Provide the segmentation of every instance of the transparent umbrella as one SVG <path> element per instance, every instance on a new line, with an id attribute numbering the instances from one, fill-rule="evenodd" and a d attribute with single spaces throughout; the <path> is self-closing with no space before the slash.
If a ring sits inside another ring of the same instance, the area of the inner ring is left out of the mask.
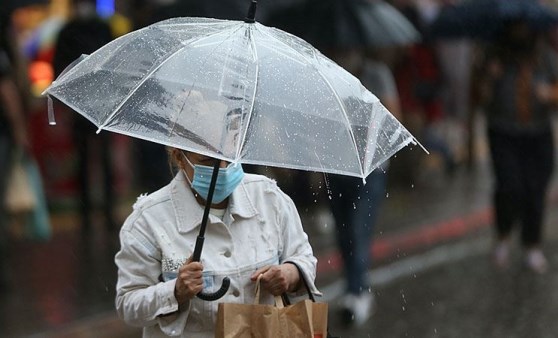
<path id="1" fill-rule="evenodd" d="M 44 93 L 61 101 L 91 121 L 101 130 L 107 130 L 194 152 L 234 163 L 246 163 L 349 175 L 364 178 L 379 165 L 408 144 L 416 143 L 415 139 L 356 78 L 327 58 L 303 40 L 277 29 L 264 26 L 254 21 L 255 5 L 254 0 L 246 21 L 229 21 L 204 18 L 178 18 L 170 19 L 130 33 L 108 44 L 71 66 Z M 201 223 L 200 236 L 205 232 L 205 224 Z M 206 213 L 211 202 L 208 196 Z"/>

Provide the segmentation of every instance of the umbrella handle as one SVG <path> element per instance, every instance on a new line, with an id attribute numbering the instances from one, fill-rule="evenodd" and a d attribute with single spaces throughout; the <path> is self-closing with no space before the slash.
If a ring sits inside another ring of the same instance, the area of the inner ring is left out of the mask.
<path id="1" fill-rule="evenodd" d="M 204 293 L 203 291 L 197 294 L 196 296 L 201 299 L 205 301 L 213 301 L 217 300 L 221 298 L 225 295 L 228 290 L 230 286 L 230 278 L 228 277 L 224 277 L 220 289 L 213 293 Z"/>
<path id="2" fill-rule="evenodd" d="M 222 282 L 221 287 L 216 292 L 212 293 L 205 293 L 202 291 L 195 296 L 205 301 L 213 301 L 217 300 L 221 298 L 225 295 L 228 290 L 230 286 L 230 277 L 225 277 Z M 205 238 L 202 236 L 198 236 L 197 238 L 193 256 L 192 261 L 200 261 L 201 251 Z"/>

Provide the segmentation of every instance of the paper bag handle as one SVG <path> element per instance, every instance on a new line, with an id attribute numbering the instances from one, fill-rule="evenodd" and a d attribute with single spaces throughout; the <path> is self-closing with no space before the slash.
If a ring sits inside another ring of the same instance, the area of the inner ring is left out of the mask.
<path id="1" fill-rule="evenodd" d="M 254 304 L 260 304 L 260 293 L 261 287 L 260 285 L 263 274 L 260 274 L 257 278 L 256 282 Z M 276 307 L 281 308 L 285 307 L 282 296 L 275 296 L 275 303 Z"/>

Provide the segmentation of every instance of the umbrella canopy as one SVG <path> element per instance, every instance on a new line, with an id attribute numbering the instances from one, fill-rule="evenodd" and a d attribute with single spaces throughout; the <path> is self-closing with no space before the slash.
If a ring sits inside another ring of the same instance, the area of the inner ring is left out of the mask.
<path id="1" fill-rule="evenodd" d="M 411 22 L 395 8 L 385 1 L 363 0 L 308 0 L 275 12 L 269 18 L 265 24 L 280 28 L 303 38 L 317 48 L 321 50 L 336 48 L 358 47 L 363 48 L 380 48 L 412 44 L 420 40 L 420 35 Z"/>
<path id="2" fill-rule="evenodd" d="M 536 31 L 543 31 L 549 29 L 558 24 L 558 11 L 544 4 L 540 1 L 530 0 L 469 0 L 455 5 L 444 7 L 437 18 L 430 27 L 430 31 L 433 37 L 444 38 L 456 38 L 465 37 L 485 39 L 495 39 L 508 22 L 522 20 L 526 22 Z"/>
<path id="3" fill-rule="evenodd" d="M 104 129 L 228 161 L 350 175 L 363 178 L 403 147 L 416 140 L 357 79 L 302 40 L 290 34 L 256 23 L 200 18 L 176 18 L 166 20 L 120 37 L 85 58 L 55 80 L 45 93 L 58 99 L 94 123 L 100 130 Z"/>

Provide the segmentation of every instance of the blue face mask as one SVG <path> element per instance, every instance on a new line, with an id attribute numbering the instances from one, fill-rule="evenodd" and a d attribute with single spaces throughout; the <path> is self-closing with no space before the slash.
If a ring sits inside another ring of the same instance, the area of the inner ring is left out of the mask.
<path id="1" fill-rule="evenodd" d="M 234 190 L 242 180 L 244 176 L 244 173 L 241 165 L 231 163 L 225 168 L 219 168 L 219 171 L 215 188 L 212 200 L 212 204 L 221 202 L 231 195 Z M 187 162 L 194 170 L 193 182 L 190 182 L 188 176 L 186 176 L 192 188 L 205 200 L 207 200 L 212 175 L 213 171 L 213 167 L 201 165 L 193 165 L 185 155 L 183 154 Z"/>

